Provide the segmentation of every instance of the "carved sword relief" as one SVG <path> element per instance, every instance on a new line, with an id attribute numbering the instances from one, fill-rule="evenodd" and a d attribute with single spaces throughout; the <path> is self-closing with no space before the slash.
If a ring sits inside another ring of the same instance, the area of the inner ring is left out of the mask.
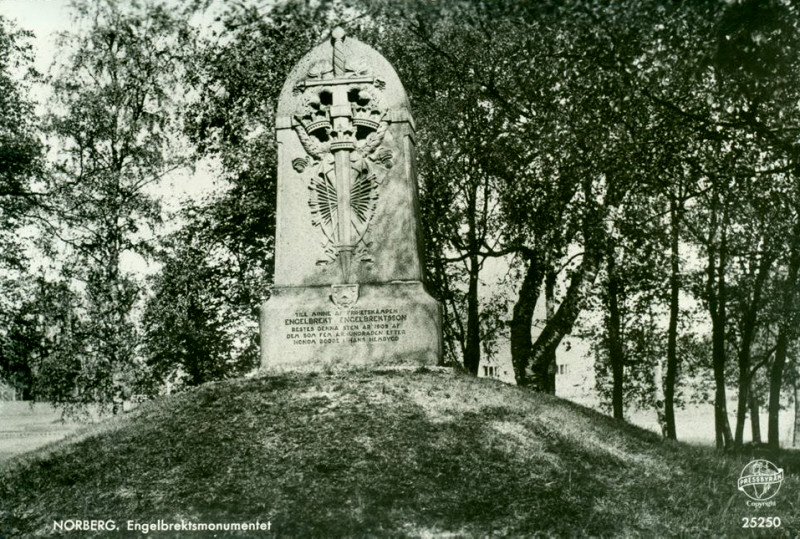
<path id="1" fill-rule="evenodd" d="M 332 32 L 333 61 L 323 60 L 312 65 L 305 78 L 294 90 L 302 95 L 301 105 L 295 113 L 295 130 L 307 155 L 292 160 L 292 165 L 308 184 L 312 224 L 321 232 L 322 248 L 317 264 L 324 265 L 339 262 L 343 284 L 353 283 L 352 263 L 372 262 L 371 242 L 368 238 L 369 227 L 377 207 L 380 186 L 393 163 L 393 152 L 384 145 L 389 123 L 382 93 L 386 83 L 372 75 L 363 60 L 346 58 L 343 43 L 346 36 L 340 27 Z"/>

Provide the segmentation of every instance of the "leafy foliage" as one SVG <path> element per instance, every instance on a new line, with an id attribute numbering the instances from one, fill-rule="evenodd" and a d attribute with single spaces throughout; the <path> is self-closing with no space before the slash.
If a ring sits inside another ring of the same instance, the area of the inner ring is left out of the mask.
<path id="1" fill-rule="evenodd" d="M 28 40 L 32 34 L 16 28 L 4 18 L 0 16 L 0 263 L 3 269 L 19 269 L 23 263 L 23 256 L 15 239 L 15 232 L 22 225 L 27 214 L 40 202 L 33 183 L 41 176 L 43 164 L 43 147 L 37 130 L 38 126 L 32 103 L 27 95 L 31 81 L 37 79 L 38 75 L 32 68 L 33 54 Z"/>
<path id="2" fill-rule="evenodd" d="M 68 260 L 61 271 L 81 292 L 76 312 L 82 327 L 80 339 L 72 343 L 79 366 L 59 384 L 59 401 L 96 402 L 116 408 L 129 395 L 138 365 L 138 331 L 133 314 L 142 289 L 137 277 L 123 267 L 123 258 L 147 256 L 153 251 L 148 233 L 161 221 L 159 203 L 149 191 L 167 172 L 181 165 L 183 158 L 170 152 L 174 135 L 177 77 L 185 60 L 179 55 L 189 36 L 187 26 L 164 5 L 149 3 L 125 11 L 117 1 L 76 6 L 77 22 L 89 23 L 87 28 L 62 36 L 63 58 L 52 81 L 53 97 L 48 123 L 49 132 L 58 142 L 59 153 L 49 180 L 53 209 L 48 222 L 53 240 L 66 247 Z"/>

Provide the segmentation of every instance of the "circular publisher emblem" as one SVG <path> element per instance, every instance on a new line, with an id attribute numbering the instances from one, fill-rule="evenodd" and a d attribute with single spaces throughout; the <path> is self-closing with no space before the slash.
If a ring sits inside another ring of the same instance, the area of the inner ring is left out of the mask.
<path id="1" fill-rule="evenodd" d="M 757 501 L 765 501 L 774 497 L 779 490 L 784 478 L 784 474 L 783 469 L 777 467 L 770 461 L 761 459 L 751 461 L 743 468 L 737 483 L 738 489 L 751 499 Z"/>

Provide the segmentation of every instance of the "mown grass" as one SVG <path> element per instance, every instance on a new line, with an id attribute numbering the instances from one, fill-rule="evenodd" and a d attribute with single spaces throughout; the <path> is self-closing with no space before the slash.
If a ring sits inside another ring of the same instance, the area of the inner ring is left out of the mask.
<path id="1" fill-rule="evenodd" d="M 17 454 L 34 449 L 56 439 L 62 438 L 80 428 L 80 424 L 74 421 L 63 421 L 58 410 L 48 405 L 40 403 L 33 405 L 29 402 L 17 401 L 10 402 L 0 402 L 0 463 Z"/>
<path id="2" fill-rule="evenodd" d="M 762 536 L 796 536 L 800 506 L 800 459 L 791 451 L 768 457 L 785 469 L 787 477 L 771 510 L 748 509 L 735 481 L 750 455 L 723 456 L 710 449 L 663 442 L 652 433 L 626 425 L 566 401 L 489 381 L 441 372 L 355 372 L 351 373 L 286 375 L 213 384 L 145 406 L 100 428 L 9 461 L 0 477 L 0 534 L 11 536 L 52 535 L 54 519 L 115 519 L 121 527 L 129 519 L 141 522 L 184 519 L 201 522 L 271 521 L 270 535 L 308 537 L 355 536 L 531 536 L 722 537 L 753 535 L 742 527 L 742 516 L 780 516 L 781 530 L 760 530 Z M 157 537 L 178 537 L 180 533 L 157 533 Z"/>

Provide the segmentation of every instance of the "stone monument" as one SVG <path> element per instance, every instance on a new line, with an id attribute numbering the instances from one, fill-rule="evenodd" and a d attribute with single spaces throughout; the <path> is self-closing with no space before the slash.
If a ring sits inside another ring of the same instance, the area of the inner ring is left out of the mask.
<path id="1" fill-rule="evenodd" d="M 314 370 L 337 366 L 436 365 L 442 354 L 441 317 L 439 305 L 425 290 L 414 154 L 414 125 L 405 91 L 393 67 L 375 50 L 335 28 L 328 39 L 306 54 L 291 72 L 279 98 L 276 120 L 278 151 L 278 185 L 275 275 L 271 298 L 261 308 L 261 363 L 264 370 Z"/>

